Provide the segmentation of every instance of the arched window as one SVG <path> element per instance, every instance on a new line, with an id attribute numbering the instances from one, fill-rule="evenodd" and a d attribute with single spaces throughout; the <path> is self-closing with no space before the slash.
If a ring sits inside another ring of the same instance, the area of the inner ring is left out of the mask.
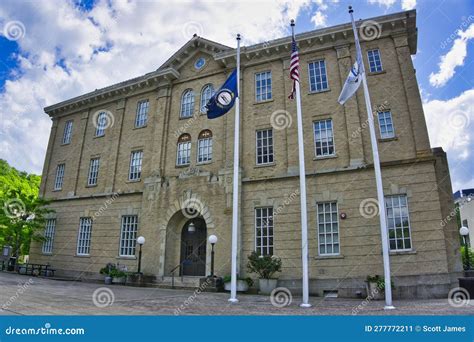
<path id="1" fill-rule="evenodd" d="M 213 95 L 214 95 L 214 89 L 212 84 L 207 84 L 202 88 L 200 102 L 200 109 L 201 113 L 206 113 L 206 109 L 205 106 Z"/>
<path id="2" fill-rule="evenodd" d="M 194 93 L 192 89 L 188 89 L 183 93 L 181 101 L 181 108 L 180 117 L 183 118 L 188 118 L 193 116 L 194 104 Z"/>
<path id="3" fill-rule="evenodd" d="M 186 165 L 190 164 L 191 144 L 191 137 L 190 135 L 185 133 L 181 135 L 178 139 L 177 152 L 177 159 L 176 164 L 179 165 Z"/>
<path id="4" fill-rule="evenodd" d="M 212 132 L 209 130 L 204 130 L 202 131 L 201 131 L 198 137 L 198 147 L 197 162 L 199 163 L 203 163 L 210 162 L 212 159 Z"/>

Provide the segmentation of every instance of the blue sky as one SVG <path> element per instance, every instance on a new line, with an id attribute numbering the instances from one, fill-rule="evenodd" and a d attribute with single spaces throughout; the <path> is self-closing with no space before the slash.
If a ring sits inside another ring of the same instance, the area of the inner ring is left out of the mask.
<path id="1" fill-rule="evenodd" d="M 50 127 L 50 119 L 41 111 L 44 106 L 154 70 L 191 37 L 194 32 L 209 39 L 229 45 L 233 45 L 233 36 L 238 31 L 244 35 L 244 46 L 289 34 L 288 20 L 293 17 L 297 20 L 296 33 L 348 22 L 347 6 L 354 5 L 356 19 L 363 19 L 413 8 L 417 9 L 418 52 L 414 59 L 432 146 L 442 146 L 448 153 L 454 190 L 474 186 L 474 140 L 469 135 L 474 124 L 474 2 L 466 0 L 368 0 L 348 1 L 340 0 L 260 1 L 226 2 L 225 14 L 218 2 L 180 2 L 162 1 L 132 2 L 109 0 L 83 1 L 52 1 L 38 2 L 5 0 L 0 5 L 0 104 L 1 126 L 0 157 L 16 167 L 30 172 L 41 173 Z M 9 36 L 7 29 L 19 21 L 19 36 Z"/>

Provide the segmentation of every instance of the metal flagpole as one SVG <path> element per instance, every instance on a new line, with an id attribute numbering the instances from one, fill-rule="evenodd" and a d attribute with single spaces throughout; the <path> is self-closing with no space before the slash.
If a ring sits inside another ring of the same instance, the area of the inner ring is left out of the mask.
<path id="1" fill-rule="evenodd" d="M 307 218 L 306 185 L 305 172 L 304 149 L 303 131 L 300 86 L 299 81 L 295 81 L 295 88 L 296 96 L 297 118 L 298 144 L 299 166 L 300 196 L 301 206 L 302 252 L 302 302 L 301 307 L 311 307 L 309 300 L 309 287 L 308 264 L 308 249 Z M 295 38 L 294 31 L 295 24 L 293 19 L 291 22 L 292 34 L 293 39 Z"/>
<path id="2" fill-rule="evenodd" d="M 238 195 L 239 188 L 238 184 L 239 170 L 239 154 L 240 144 L 239 146 L 240 120 L 239 106 L 240 90 L 240 34 L 237 34 L 237 70 L 236 74 L 237 82 L 237 96 L 235 100 L 234 150 L 233 175 L 233 208 L 232 231 L 231 263 L 231 296 L 228 301 L 234 303 L 239 301 L 236 297 L 237 289 L 237 259 L 238 237 L 238 207 L 239 193 Z"/>
<path id="3" fill-rule="evenodd" d="M 375 173 L 378 201 L 381 236 L 384 268 L 385 290 L 385 309 L 395 309 L 392 303 L 391 276 L 390 271 L 389 249 L 388 240 L 386 219 L 385 202 L 383 190 L 383 186 L 379 156 L 375 131 L 372 109 L 367 82 L 363 60 L 357 31 L 353 16 L 353 11 L 352 6 L 349 6 L 349 10 L 355 39 L 357 58 L 359 58 L 362 77 L 362 81 L 364 92 L 365 102 L 367 110 L 370 135 Z"/>

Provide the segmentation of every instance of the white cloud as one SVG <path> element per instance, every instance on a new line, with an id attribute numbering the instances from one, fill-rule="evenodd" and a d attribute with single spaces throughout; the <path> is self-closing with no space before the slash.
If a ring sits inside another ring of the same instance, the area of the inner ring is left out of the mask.
<path id="1" fill-rule="evenodd" d="M 393 6 L 396 2 L 396 0 L 368 0 L 368 3 L 371 4 L 375 4 L 387 7 L 389 7 Z"/>
<path id="2" fill-rule="evenodd" d="M 435 87 L 439 87 L 443 86 L 454 76 L 456 67 L 464 65 L 464 61 L 467 54 L 467 44 L 470 39 L 474 38 L 474 24 L 471 24 L 465 31 L 459 30 L 457 32 L 458 38 L 455 39 L 452 47 L 448 53 L 442 56 L 439 64 L 438 65 L 440 70 L 436 73 L 431 73 L 429 77 L 430 84 Z"/>
<path id="3" fill-rule="evenodd" d="M 405 10 L 410 10 L 415 8 L 416 6 L 416 0 L 402 0 L 401 5 L 402 9 Z"/>
<path id="4" fill-rule="evenodd" d="M 316 28 L 319 27 L 326 27 L 327 25 L 327 15 L 320 11 L 316 11 L 316 12 L 312 18 L 311 17 L 311 22 L 313 22 Z"/>

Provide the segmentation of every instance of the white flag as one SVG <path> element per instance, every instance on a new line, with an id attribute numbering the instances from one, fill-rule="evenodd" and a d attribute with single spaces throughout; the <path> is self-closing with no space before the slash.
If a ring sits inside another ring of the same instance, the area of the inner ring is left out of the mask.
<path id="1" fill-rule="evenodd" d="M 345 103 L 357 90 L 362 82 L 362 75 L 363 69 L 359 63 L 360 59 L 357 59 L 351 69 L 338 99 L 338 101 L 341 105 Z"/>

